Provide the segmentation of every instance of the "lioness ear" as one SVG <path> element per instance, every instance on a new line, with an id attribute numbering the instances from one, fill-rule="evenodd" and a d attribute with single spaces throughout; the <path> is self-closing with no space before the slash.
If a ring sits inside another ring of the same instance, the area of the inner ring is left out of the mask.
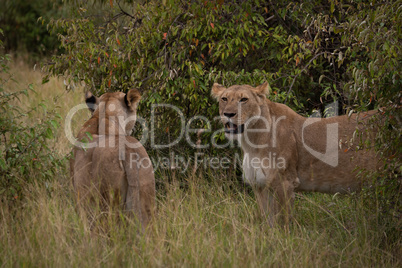
<path id="1" fill-rule="evenodd" d="M 132 89 L 125 95 L 124 100 L 124 101 L 126 105 L 130 111 L 134 111 L 136 108 L 136 103 L 137 105 L 141 98 L 140 92 L 136 89 Z"/>
<path id="2" fill-rule="evenodd" d="M 223 86 L 217 83 L 214 83 L 211 91 L 211 95 L 216 99 L 220 99 L 219 98 L 221 94 L 226 88 Z"/>
<path id="3" fill-rule="evenodd" d="M 95 110 L 98 102 L 98 98 L 92 94 L 92 93 L 88 91 L 85 95 L 85 100 L 88 107 L 92 114 Z"/>
<path id="4" fill-rule="evenodd" d="M 257 94 L 265 96 L 269 94 L 270 90 L 270 86 L 269 86 L 268 82 L 264 82 L 264 83 L 260 85 L 255 88 L 255 91 Z"/>

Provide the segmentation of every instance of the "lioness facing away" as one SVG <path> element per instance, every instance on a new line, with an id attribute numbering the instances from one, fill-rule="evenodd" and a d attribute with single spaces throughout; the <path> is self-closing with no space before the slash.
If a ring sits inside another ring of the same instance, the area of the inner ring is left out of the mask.
<path id="1" fill-rule="evenodd" d="M 77 138 L 78 143 L 73 150 L 73 157 L 70 161 L 70 168 L 74 187 L 77 197 L 79 207 L 86 209 L 96 197 L 105 205 L 117 204 L 129 212 L 134 214 L 144 229 L 149 222 L 154 211 L 155 197 L 155 183 L 153 167 L 146 151 L 139 141 L 130 136 L 136 120 L 136 109 L 141 97 L 137 89 L 132 89 L 126 94 L 120 92 L 106 93 L 98 98 L 89 93 L 86 94 L 86 102 L 93 116 L 85 123 L 79 132 Z"/>
<path id="2" fill-rule="evenodd" d="M 262 213 L 268 220 L 271 225 L 276 223 L 278 216 L 283 215 L 284 224 L 288 222 L 294 198 L 294 191 L 313 191 L 331 193 L 357 191 L 362 183 L 356 177 L 356 166 L 369 169 L 375 168 L 377 161 L 373 151 L 359 150 L 351 142 L 355 130 L 360 127 L 362 122 L 372 115 L 374 111 L 352 116 L 339 116 L 323 119 L 302 117 L 285 105 L 271 101 L 266 98 L 270 86 L 266 82 L 255 88 L 248 85 L 234 85 L 228 88 L 215 83 L 212 88 L 212 96 L 219 100 L 219 112 L 224 128 L 226 138 L 239 141 L 244 154 L 243 163 L 243 179 L 254 187 L 258 204 Z"/>

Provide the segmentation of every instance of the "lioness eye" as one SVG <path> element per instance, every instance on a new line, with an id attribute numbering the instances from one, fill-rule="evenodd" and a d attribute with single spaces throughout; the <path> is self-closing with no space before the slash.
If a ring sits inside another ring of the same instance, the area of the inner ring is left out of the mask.
<path id="1" fill-rule="evenodd" d="M 240 102 L 244 102 L 248 101 L 248 98 L 242 98 L 241 97 Z"/>
<path id="2" fill-rule="evenodd" d="M 226 102 L 227 100 L 227 98 L 225 97 L 220 98 L 222 99 L 222 101 Z"/>

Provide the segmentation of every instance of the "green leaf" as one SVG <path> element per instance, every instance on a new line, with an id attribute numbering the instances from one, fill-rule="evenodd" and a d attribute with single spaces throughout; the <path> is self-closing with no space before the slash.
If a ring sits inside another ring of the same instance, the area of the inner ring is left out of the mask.
<path id="1" fill-rule="evenodd" d="M 55 128 L 53 129 L 57 129 L 59 126 L 59 125 L 56 120 L 52 119 L 53 120 L 50 120 L 51 125 Z"/>
<path id="2" fill-rule="evenodd" d="M 91 133 L 89 132 L 85 132 L 85 133 L 91 142 L 92 140 L 93 142 L 93 137 Z"/>

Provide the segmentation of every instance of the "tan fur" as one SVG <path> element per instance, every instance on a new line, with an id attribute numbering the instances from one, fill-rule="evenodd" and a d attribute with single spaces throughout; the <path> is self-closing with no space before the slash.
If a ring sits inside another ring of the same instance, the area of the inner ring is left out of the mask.
<path id="1" fill-rule="evenodd" d="M 358 140 L 352 144 L 352 136 L 357 128 L 362 128 L 362 122 L 374 114 L 374 111 L 363 113 L 358 116 L 354 114 L 350 117 L 344 115 L 323 119 L 313 119 L 302 117 L 285 105 L 273 102 L 265 98 L 269 88 L 268 82 L 256 88 L 246 85 L 236 85 L 226 88 L 218 84 L 213 85 L 212 94 L 219 102 L 219 111 L 222 123 L 226 124 L 229 120 L 238 126 L 244 124 L 244 132 L 240 134 L 225 134 L 228 139 L 238 140 L 244 153 L 243 170 L 243 178 L 254 187 L 261 212 L 266 216 L 271 224 L 275 224 L 279 215 L 282 215 L 286 223 L 289 219 L 295 191 L 313 191 L 329 193 L 342 193 L 359 190 L 361 183 L 356 177 L 356 166 L 371 169 L 376 167 L 377 161 L 373 151 L 358 150 Z M 323 161 L 312 154 L 307 147 L 324 154 L 327 147 L 327 127 L 334 123 L 338 130 L 338 139 L 333 141 L 336 146 L 331 152 L 338 155 L 335 167 Z M 273 161 L 266 161 L 264 165 L 258 164 L 250 165 L 251 159 L 267 160 L 269 156 L 285 160 L 279 165 L 272 165 Z M 255 144 L 261 146 L 268 145 L 264 148 L 256 148 Z M 266 129 L 257 133 L 256 129 Z M 255 120 L 250 120 L 253 116 Z"/>
<path id="2" fill-rule="evenodd" d="M 80 207 L 88 208 L 88 201 L 99 198 L 107 205 L 113 205 L 110 203 L 116 203 L 124 209 L 133 212 L 144 228 L 148 224 L 154 211 L 155 201 L 155 183 L 153 167 L 144 147 L 134 138 L 130 136 L 136 120 L 136 108 L 141 97 L 138 91 L 134 89 L 128 92 L 126 97 L 123 92 L 107 93 L 98 98 L 87 92 L 86 96 L 87 104 L 93 111 L 93 115 L 83 126 L 77 135 L 78 141 L 85 141 L 96 144 L 93 148 L 82 148 L 86 145 L 76 146 L 73 150 L 73 157 L 70 162 L 70 169 L 74 187 Z M 143 160 L 140 166 L 139 160 Z"/>

